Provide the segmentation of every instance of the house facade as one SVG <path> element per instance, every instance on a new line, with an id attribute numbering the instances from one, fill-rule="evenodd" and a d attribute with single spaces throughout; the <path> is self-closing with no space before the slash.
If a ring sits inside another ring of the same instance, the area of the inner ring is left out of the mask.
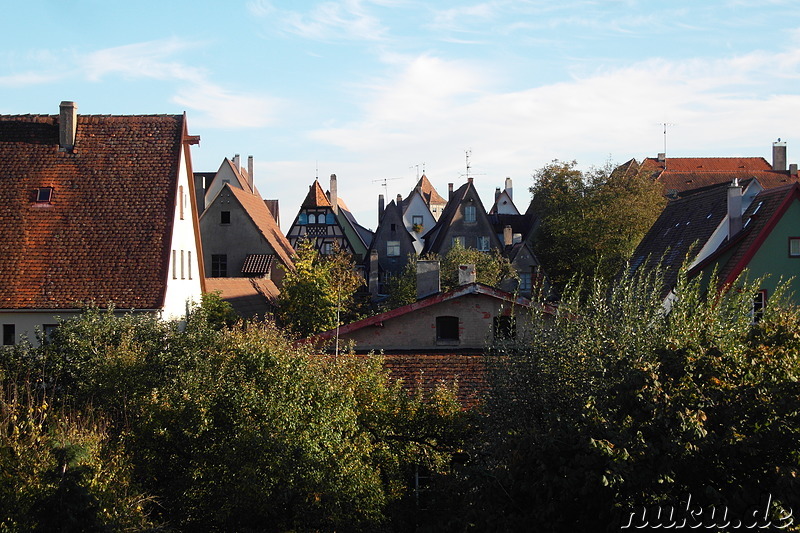
<path id="1" fill-rule="evenodd" d="M 378 287 L 370 286 L 370 292 L 374 294 L 385 294 L 384 284 L 390 276 L 397 275 L 401 273 L 407 263 L 409 254 L 417 254 L 413 238 L 406 228 L 401 208 L 395 201 L 391 201 L 384 209 L 380 217 L 380 221 L 369 248 L 370 258 L 367 264 L 367 274 L 373 285 L 377 283 Z"/>
<path id="2" fill-rule="evenodd" d="M 190 302 L 199 302 L 204 286 L 203 263 L 189 147 L 200 140 L 187 134 L 186 115 L 78 115 L 75 103 L 62 101 L 58 115 L 0 115 L 0 176 L 5 185 L 0 193 L 0 237 L 6 251 L 0 258 L 0 320 L 5 344 L 18 343 L 23 336 L 33 340 L 37 331 L 45 334 L 61 320 L 77 316 L 84 307 L 91 304 L 123 311 L 152 312 L 169 319 L 185 317 Z"/>

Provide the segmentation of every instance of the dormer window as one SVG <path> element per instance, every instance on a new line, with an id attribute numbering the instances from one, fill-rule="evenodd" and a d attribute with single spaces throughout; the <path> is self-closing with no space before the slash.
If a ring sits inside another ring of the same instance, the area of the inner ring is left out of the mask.
<path id="1" fill-rule="evenodd" d="M 36 189 L 36 203 L 51 203 L 52 199 L 53 187 L 42 187 Z"/>

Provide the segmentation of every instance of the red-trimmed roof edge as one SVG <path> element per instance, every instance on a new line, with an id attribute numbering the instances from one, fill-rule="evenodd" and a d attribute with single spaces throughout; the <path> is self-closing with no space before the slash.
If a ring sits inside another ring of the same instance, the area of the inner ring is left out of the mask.
<path id="1" fill-rule="evenodd" d="M 788 209 L 794 199 L 800 200 L 800 183 L 795 183 L 787 187 L 784 199 L 768 220 L 747 250 L 725 279 L 721 283 L 721 287 L 728 287 L 733 283 L 753 258 L 769 235 Z M 721 247 L 700 263 L 687 272 L 690 277 L 697 274 L 712 262 L 735 246 L 744 236 L 747 232 L 742 231 L 725 245 Z"/>
<path id="2" fill-rule="evenodd" d="M 529 307 L 533 306 L 531 300 L 501 290 L 478 282 L 474 282 L 454 288 L 447 292 L 431 295 L 406 305 L 338 327 L 339 335 L 344 334 L 377 324 L 389 319 L 395 318 L 439 303 L 470 294 L 482 294 L 506 301 L 518 306 Z M 332 339 L 337 334 L 337 329 L 332 329 L 310 337 L 305 341 L 312 342 Z M 545 312 L 551 313 L 555 311 L 549 306 L 545 306 Z"/>

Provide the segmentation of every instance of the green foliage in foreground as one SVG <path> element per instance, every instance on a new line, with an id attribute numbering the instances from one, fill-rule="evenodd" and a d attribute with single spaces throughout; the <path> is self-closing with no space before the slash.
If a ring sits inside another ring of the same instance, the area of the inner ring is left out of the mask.
<path id="1" fill-rule="evenodd" d="M 450 479 L 452 496 L 449 529 L 483 531 L 617 531 L 645 506 L 651 509 L 650 524 L 656 524 L 656 506 L 682 508 L 691 494 L 692 510 L 703 507 L 705 526 L 714 527 L 709 508 L 729 509 L 729 518 L 751 518 L 756 509 L 764 513 L 771 494 L 769 516 L 775 525 L 789 525 L 779 519 L 791 510 L 800 514 L 800 309 L 783 305 L 780 295 L 773 295 L 764 316 L 754 325 L 751 313 L 756 284 L 743 284 L 718 297 L 704 298 L 699 282 L 681 280 L 671 312 L 665 314 L 659 291 L 662 283 L 656 275 L 624 280 L 610 288 L 600 283 L 567 289 L 556 318 L 538 322 L 535 343 L 520 346 L 495 361 L 492 380 L 494 392 L 485 412 L 483 431 L 473 444 L 473 460 Z"/>
<path id="2" fill-rule="evenodd" d="M 0 400 L 0 531 L 53 530 L 53 520 L 69 531 L 70 520 L 82 525 L 71 530 L 139 530 L 154 527 L 187 531 L 372 531 L 384 529 L 408 502 L 413 469 L 420 464 L 436 472 L 447 468 L 452 443 L 457 442 L 461 413 L 452 393 L 444 390 L 425 400 L 389 380 L 380 357 L 318 356 L 286 339 L 271 323 L 216 329 L 216 311 L 199 308 L 183 328 L 148 315 L 121 316 L 89 309 L 81 319 L 61 324 L 51 343 L 41 348 L 4 352 L 0 368 L 5 394 Z"/>

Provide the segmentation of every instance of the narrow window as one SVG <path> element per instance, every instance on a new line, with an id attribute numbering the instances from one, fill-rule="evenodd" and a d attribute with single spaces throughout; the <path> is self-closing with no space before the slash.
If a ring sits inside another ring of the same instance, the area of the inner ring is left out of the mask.
<path id="1" fill-rule="evenodd" d="M 180 270 L 181 274 L 181 279 L 185 279 L 185 255 L 184 250 L 180 250 L 181 262 L 181 266 Z"/>
<path id="2" fill-rule="evenodd" d="M 400 255 L 400 241 L 387 241 L 387 257 L 396 257 Z"/>
<path id="3" fill-rule="evenodd" d="M 762 289 L 757 292 L 754 297 L 753 304 L 752 318 L 754 323 L 758 322 L 762 318 L 767 299 L 767 291 Z"/>
<path id="4" fill-rule="evenodd" d="M 298 219 L 298 225 L 307 225 L 308 223 L 308 217 L 306 213 L 300 213 Z"/>
<path id="5" fill-rule="evenodd" d="M 184 198 L 183 185 L 179 186 L 179 211 L 180 219 L 183 220 L 184 218 Z"/>
<path id="6" fill-rule="evenodd" d="M 310 214 L 308 214 L 308 223 L 311 224 L 316 224 L 317 222 L 316 214 L 312 213 Z"/>
<path id="7" fill-rule="evenodd" d="M 800 257 L 800 237 L 789 237 L 789 257 Z"/>
<path id="8" fill-rule="evenodd" d="M 532 277 L 530 272 L 523 272 L 519 274 L 520 278 L 519 283 L 519 291 L 522 293 L 529 293 L 531 290 L 531 277 Z"/>
<path id="9" fill-rule="evenodd" d="M 176 250 L 172 250 L 172 277 L 173 279 L 177 279 L 177 252 Z"/>
<path id="10" fill-rule="evenodd" d="M 191 251 L 187 251 L 188 257 L 188 279 L 191 280 L 192 278 L 192 258 Z"/>
<path id="11" fill-rule="evenodd" d="M 390 230 L 391 232 L 395 232 L 396 230 L 396 225 L 395 223 L 391 223 L 390 226 Z"/>
<path id="12" fill-rule="evenodd" d="M 476 221 L 476 207 L 473 205 L 467 205 L 464 209 L 464 216 L 465 222 L 471 223 Z"/>
<path id="13" fill-rule="evenodd" d="M 212 254 L 212 262 L 211 277 L 227 277 L 227 254 Z"/>
<path id="14" fill-rule="evenodd" d="M 321 254 L 324 255 L 331 255 L 333 252 L 333 244 L 330 242 L 326 242 L 322 244 L 321 250 Z"/>
<path id="15" fill-rule="evenodd" d="M 3 345 L 14 345 L 16 340 L 15 324 L 3 324 Z"/>
<path id="16" fill-rule="evenodd" d="M 231 220 L 231 212 L 229 211 L 221 211 L 220 214 L 220 224 L 226 225 L 230 224 Z"/>
<path id="17" fill-rule="evenodd" d="M 495 339 L 512 339 L 516 338 L 516 327 L 515 318 L 511 316 L 498 316 L 493 319 L 493 330 Z"/>
<path id="18" fill-rule="evenodd" d="M 455 316 L 440 316 L 436 318 L 436 338 L 437 342 L 446 343 L 457 343 L 459 340 L 459 319 Z"/>

